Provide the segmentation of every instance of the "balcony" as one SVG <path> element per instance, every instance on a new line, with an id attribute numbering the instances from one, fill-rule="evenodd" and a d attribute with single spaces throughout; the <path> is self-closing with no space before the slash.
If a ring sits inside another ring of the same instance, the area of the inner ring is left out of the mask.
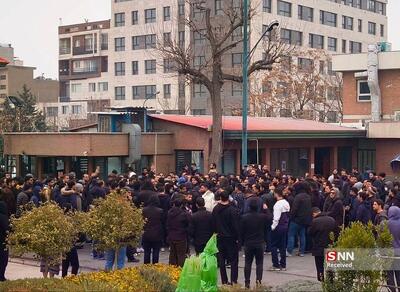
<path id="1" fill-rule="evenodd" d="M 74 47 L 73 50 L 73 55 L 78 55 L 93 54 L 97 53 L 97 48 L 92 49 L 94 48 L 78 47 Z"/>
<path id="2" fill-rule="evenodd" d="M 69 47 L 60 47 L 59 50 L 59 54 L 62 55 L 70 54 L 71 52 L 71 48 Z"/>

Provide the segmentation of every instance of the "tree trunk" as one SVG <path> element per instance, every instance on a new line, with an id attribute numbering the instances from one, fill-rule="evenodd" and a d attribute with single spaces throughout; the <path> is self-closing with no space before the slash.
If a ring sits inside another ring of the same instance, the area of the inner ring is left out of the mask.
<path id="1" fill-rule="evenodd" d="M 213 80 L 213 89 L 211 93 L 210 91 L 210 96 L 212 108 L 212 135 L 211 152 L 209 158 L 209 163 L 216 163 L 218 172 L 221 172 L 221 161 L 223 148 L 222 141 L 222 115 L 221 92 L 221 86 L 219 82 Z"/>

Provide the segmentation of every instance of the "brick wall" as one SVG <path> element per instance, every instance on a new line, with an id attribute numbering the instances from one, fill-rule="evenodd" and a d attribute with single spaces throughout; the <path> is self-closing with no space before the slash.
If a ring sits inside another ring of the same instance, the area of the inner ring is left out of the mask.
<path id="1" fill-rule="evenodd" d="M 400 173 L 393 173 L 393 172 L 390 166 L 390 162 L 398 155 L 400 154 L 400 139 L 375 139 L 376 147 L 376 172 L 385 172 L 388 176 L 392 176 L 399 177 Z"/>

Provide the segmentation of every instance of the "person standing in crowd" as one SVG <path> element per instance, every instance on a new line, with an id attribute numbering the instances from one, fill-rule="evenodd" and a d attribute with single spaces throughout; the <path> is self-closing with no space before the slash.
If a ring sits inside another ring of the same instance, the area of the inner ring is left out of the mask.
<path id="1" fill-rule="evenodd" d="M 299 234 L 300 239 L 299 256 L 304 257 L 306 246 L 306 230 L 311 223 L 312 219 L 311 209 L 312 205 L 310 193 L 310 189 L 309 185 L 305 182 L 299 182 L 294 185 L 295 195 L 293 203 L 290 210 L 290 220 L 288 234 L 287 252 L 287 256 L 291 256 L 294 248 L 295 240 Z"/>
<path id="2" fill-rule="evenodd" d="M 316 269 L 317 273 L 317 277 L 318 281 L 323 282 L 324 280 L 324 250 L 328 247 L 331 242 L 330 237 L 330 233 L 335 231 L 336 226 L 336 222 L 332 217 L 322 214 L 320 209 L 317 207 L 312 207 L 312 214 L 313 218 L 314 218 L 308 231 L 310 236 L 312 237 L 312 255 L 314 256 Z"/>
<path id="3" fill-rule="evenodd" d="M 337 239 L 339 235 L 340 231 L 340 230 L 343 226 L 344 222 L 344 210 L 342 201 L 339 197 L 339 193 L 338 189 L 334 188 L 330 189 L 329 197 L 330 203 L 327 208 L 325 213 L 324 211 L 323 214 L 329 216 L 335 219 L 336 224 L 335 235 L 335 239 Z M 325 210 L 325 206 L 324 204 L 324 208 Z"/>
<path id="4" fill-rule="evenodd" d="M 217 246 L 219 251 L 218 256 L 219 265 L 220 269 L 221 281 L 223 285 L 230 283 L 232 284 L 236 284 L 238 279 L 239 241 L 240 232 L 239 219 L 239 212 L 233 203 L 230 202 L 228 192 L 224 191 L 220 193 L 220 200 L 216 207 L 212 211 L 214 231 L 217 233 Z M 226 270 L 226 264 L 227 260 L 231 266 L 231 281 L 229 282 Z"/>
<path id="5" fill-rule="evenodd" d="M 357 209 L 356 220 L 357 221 L 361 222 L 362 224 L 367 225 L 369 221 L 371 221 L 372 220 L 370 207 L 372 207 L 367 199 L 368 198 L 368 194 L 364 192 L 360 192 L 359 194 L 358 192 L 358 197 L 359 205 Z"/>
<path id="6" fill-rule="evenodd" d="M 190 215 L 183 209 L 183 199 L 177 197 L 172 203 L 172 208 L 169 210 L 167 220 L 166 226 L 168 235 L 167 239 L 170 246 L 169 263 L 171 265 L 183 266 L 188 248 L 188 231 L 190 219 Z"/>
<path id="7" fill-rule="evenodd" d="M 379 199 L 375 199 L 373 202 L 372 208 L 376 215 L 373 223 L 374 223 L 375 226 L 381 225 L 381 223 L 387 220 L 388 220 L 388 216 L 386 210 L 384 210 L 384 205 L 383 201 Z"/>
<path id="8" fill-rule="evenodd" d="M 8 230 L 9 232 L 9 218 L 8 214 L 7 205 L 2 201 L 0 201 L 0 280 L 1 282 L 6 281 L 5 274 L 6 268 L 8 264 L 8 259 L 9 253 L 6 245 L 7 241 L 6 241 Z"/>
<path id="9" fill-rule="evenodd" d="M 400 283 L 400 226 L 400 208 L 396 206 L 389 207 L 388 214 L 389 219 L 388 222 L 388 227 L 393 238 L 392 245 L 394 249 L 394 256 L 398 258 L 394 260 L 392 264 L 393 269 L 387 272 L 387 284 L 391 292 L 395 292 L 399 291 L 395 288 L 397 282 L 397 288 Z"/>
<path id="10" fill-rule="evenodd" d="M 217 204 L 215 198 L 215 194 L 211 191 L 208 183 L 202 183 L 200 186 L 200 192 L 202 195 L 202 197 L 205 201 L 205 207 L 208 212 L 212 212 L 216 204 Z"/>
<path id="11" fill-rule="evenodd" d="M 266 204 L 263 204 L 262 213 L 258 212 L 259 204 L 259 199 L 252 197 L 248 202 L 249 212 L 242 216 L 240 237 L 243 245 L 244 245 L 245 259 L 245 267 L 244 271 L 245 283 L 245 287 L 249 289 L 250 287 L 251 268 L 254 257 L 255 258 L 256 264 L 256 285 L 260 287 L 263 274 L 264 244 L 265 233 L 267 229 L 272 223 L 272 215 Z"/>
<path id="12" fill-rule="evenodd" d="M 163 232 L 163 222 L 165 219 L 163 210 L 159 208 L 160 202 L 158 196 L 151 196 L 148 200 L 145 207 L 143 209 L 143 216 L 146 221 L 144 228 L 144 232 L 142 238 L 142 245 L 144 249 L 144 264 L 149 264 L 151 255 L 152 255 L 152 264 L 155 264 L 159 262 L 159 255 L 162 243 L 164 237 Z"/>
<path id="13" fill-rule="evenodd" d="M 213 233 L 213 221 L 212 214 L 206 210 L 205 206 L 205 202 L 202 197 L 198 197 L 196 201 L 197 211 L 192 216 L 190 221 L 190 225 L 189 232 L 193 240 L 195 251 L 198 256 L 204 249 L 208 241 L 211 237 Z"/>
<path id="14" fill-rule="evenodd" d="M 272 232 L 271 237 L 271 244 L 272 264 L 271 271 L 286 271 L 286 243 L 288 228 L 290 207 L 288 202 L 284 199 L 283 190 L 283 186 L 278 186 L 274 191 L 276 202 L 273 209 L 273 222 L 271 228 Z M 280 260 L 278 257 L 278 250 L 280 255 Z"/>

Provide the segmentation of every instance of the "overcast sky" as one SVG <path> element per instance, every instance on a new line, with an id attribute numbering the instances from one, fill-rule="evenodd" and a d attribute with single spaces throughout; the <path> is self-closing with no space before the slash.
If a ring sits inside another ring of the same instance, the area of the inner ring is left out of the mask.
<path id="1" fill-rule="evenodd" d="M 101 20 L 110 18 L 111 0 L 0 0 L 1 4 L 0 25 L 0 43 L 11 43 L 15 50 L 15 54 L 24 61 L 26 65 L 37 67 L 35 74 L 36 76 L 44 73 L 46 77 L 58 78 L 58 43 L 57 28 L 61 22 L 64 25 L 83 22 L 85 18 L 90 21 Z M 400 0 L 389 0 L 387 11 L 389 22 L 389 32 L 388 39 L 392 44 L 392 49 L 396 50 L 400 50 Z"/>

